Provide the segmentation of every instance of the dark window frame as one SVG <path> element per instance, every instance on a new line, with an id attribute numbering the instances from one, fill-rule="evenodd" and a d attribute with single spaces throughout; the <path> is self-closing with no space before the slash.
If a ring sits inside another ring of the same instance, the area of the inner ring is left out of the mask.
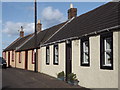
<path id="1" fill-rule="evenodd" d="M 80 38 L 81 43 L 80 41 L 80 44 L 81 45 L 80 49 L 81 59 L 80 57 L 81 61 L 80 59 L 80 65 L 83 66 L 89 67 L 90 65 L 90 47 L 89 49 L 90 46 L 89 41 L 89 37 L 84 37 Z M 86 42 L 84 41 L 88 41 L 88 63 L 82 63 L 83 61 L 83 42 Z"/>
<path id="2" fill-rule="evenodd" d="M 32 64 L 35 64 L 35 52 L 36 51 L 32 50 Z"/>
<path id="3" fill-rule="evenodd" d="M 53 51 L 53 64 L 55 65 L 59 65 L 59 48 L 58 44 L 56 44 L 55 46 L 54 44 Z M 57 47 L 58 49 L 58 63 L 55 63 L 55 47 Z"/>
<path id="4" fill-rule="evenodd" d="M 107 70 L 113 70 L 113 33 L 111 32 L 103 34 L 100 35 L 100 69 Z M 104 52 L 105 49 L 104 44 L 104 39 L 106 38 L 111 38 L 112 41 L 111 46 L 111 58 L 112 62 L 111 60 L 111 66 L 104 66 L 105 59 Z"/>
<path id="5" fill-rule="evenodd" d="M 19 63 L 21 63 L 21 56 L 22 58 L 21 52 L 19 52 Z"/>
<path id="6" fill-rule="evenodd" d="M 48 45 L 46 48 L 46 65 L 50 65 L 50 49 Z M 48 59 L 47 55 L 48 57 L 47 53 L 47 49 L 49 49 L 49 64 L 47 61 Z"/>
<path id="7" fill-rule="evenodd" d="M 14 62 L 14 49 L 12 52 L 12 62 Z"/>

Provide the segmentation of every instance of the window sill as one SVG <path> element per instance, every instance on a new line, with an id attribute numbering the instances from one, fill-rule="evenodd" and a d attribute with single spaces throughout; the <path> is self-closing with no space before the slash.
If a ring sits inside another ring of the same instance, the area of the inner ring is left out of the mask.
<path id="1" fill-rule="evenodd" d="M 113 67 L 111 66 L 101 66 L 100 69 L 107 70 L 113 70 Z"/>
<path id="2" fill-rule="evenodd" d="M 80 65 L 83 66 L 89 67 L 90 65 L 88 63 L 84 64 L 86 63 Z"/>
<path id="3" fill-rule="evenodd" d="M 48 63 L 46 63 L 46 65 L 51 65 Z"/>
<path id="4" fill-rule="evenodd" d="M 58 65 L 58 63 L 53 63 L 53 65 Z"/>

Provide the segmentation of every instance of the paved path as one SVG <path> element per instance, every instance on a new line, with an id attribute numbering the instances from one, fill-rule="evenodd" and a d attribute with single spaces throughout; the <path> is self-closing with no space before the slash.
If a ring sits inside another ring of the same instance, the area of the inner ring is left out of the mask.
<path id="1" fill-rule="evenodd" d="M 3 81 L 2 82 L 2 86 L 4 89 L 7 88 L 81 88 L 80 86 L 76 86 L 70 85 L 64 82 L 50 76 L 44 74 L 32 72 L 32 71 L 23 70 L 19 69 L 11 68 L 6 68 L 8 69 L 3 69 L 2 72 L 2 77 Z"/>

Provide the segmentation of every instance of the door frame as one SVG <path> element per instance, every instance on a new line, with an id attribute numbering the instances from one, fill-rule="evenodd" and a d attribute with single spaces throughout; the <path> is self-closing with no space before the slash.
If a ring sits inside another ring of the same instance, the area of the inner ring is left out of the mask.
<path id="1" fill-rule="evenodd" d="M 10 51 L 8 51 L 8 67 L 10 67 Z"/>
<path id="2" fill-rule="evenodd" d="M 67 41 L 66 44 L 66 68 L 65 66 L 66 70 L 65 68 L 66 72 L 66 82 L 68 80 L 68 76 L 67 78 L 68 74 L 72 73 L 72 42 L 71 41 Z"/>
<path id="3" fill-rule="evenodd" d="M 25 51 L 25 68 L 27 71 L 28 67 L 28 51 Z"/>

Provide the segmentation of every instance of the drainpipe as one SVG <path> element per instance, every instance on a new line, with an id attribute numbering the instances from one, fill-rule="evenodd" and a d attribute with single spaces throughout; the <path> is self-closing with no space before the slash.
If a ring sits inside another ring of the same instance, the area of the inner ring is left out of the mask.
<path id="1" fill-rule="evenodd" d="M 34 11 L 35 15 L 35 58 L 34 71 L 37 72 L 37 4 L 36 0 L 35 0 L 34 4 L 35 8 L 35 13 Z"/>

